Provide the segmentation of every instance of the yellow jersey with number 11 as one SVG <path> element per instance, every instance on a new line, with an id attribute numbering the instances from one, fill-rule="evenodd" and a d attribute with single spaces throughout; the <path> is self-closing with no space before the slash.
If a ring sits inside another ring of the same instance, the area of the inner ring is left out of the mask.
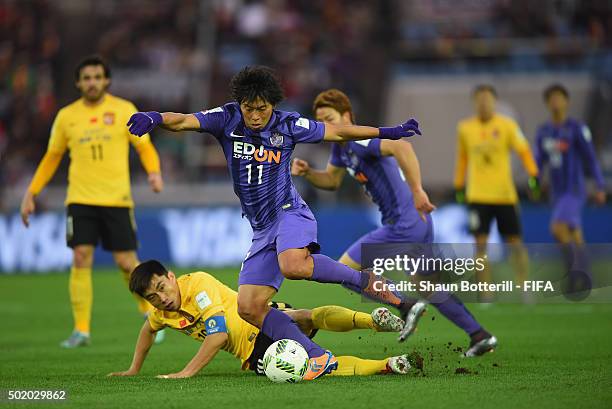
<path id="1" fill-rule="evenodd" d="M 66 204 L 75 203 L 89 205 L 117 207 L 133 207 L 130 185 L 129 160 L 129 145 L 131 144 L 139 151 L 152 145 L 148 134 L 139 138 L 129 133 L 126 124 L 131 115 L 138 111 L 131 102 L 107 93 L 100 104 L 93 106 L 86 105 L 82 98 L 66 106 L 59 111 L 52 127 L 48 150 L 62 155 L 66 150 L 70 150 L 70 161 Z"/>

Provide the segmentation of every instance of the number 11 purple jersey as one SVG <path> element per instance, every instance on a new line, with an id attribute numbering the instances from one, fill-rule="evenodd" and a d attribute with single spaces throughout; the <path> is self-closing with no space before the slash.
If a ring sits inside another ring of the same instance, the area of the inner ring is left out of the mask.
<path id="1" fill-rule="evenodd" d="M 201 131 L 212 134 L 219 142 L 224 152 L 236 194 L 240 200 L 243 214 L 248 218 L 254 230 L 264 229 L 276 221 L 281 210 L 301 207 L 306 205 L 293 184 L 290 171 L 291 154 L 297 143 L 318 143 L 323 140 L 325 128 L 323 123 L 303 118 L 299 113 L 274 110 L 266 127 L 259 131 L 252 131 L 245 126 L 239 105 L 234 102 L 217 108 L 194 113 L 200 123 Z"/>

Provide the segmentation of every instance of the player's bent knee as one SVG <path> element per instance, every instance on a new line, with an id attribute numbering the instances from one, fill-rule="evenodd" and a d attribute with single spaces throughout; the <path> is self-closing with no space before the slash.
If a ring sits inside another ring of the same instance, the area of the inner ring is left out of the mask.
<path id="1" fill-rule="evenodd" d="M 123 254 L 121 255 L 115 255 L 115 261 L 118 267 L 123 271 L 127 273 L 131 273 L 136 267 L 138 263 L 137 259 L 136 259 L 135 255 L 131 254 Z"/>
<path id="2" fill-rule="evenodd" d="M 74 266 L 78 268 L 85 268 L 90 267 L 93 263 L 93 248 L 78 246 L 74 248 L 73 254 L 73 258 Z"/>
<path id="3" fill-rule="evenodd" d="M 242 302 L 239 299 L 237 308 L 238 314 L 242 319 L 254 325 L 260 325 L 265 317 L 267 308 L 265 303 L 258 303 L 251 301 L 246 301 Z"/>
<path id="4" fill-rule="evenodd" d="M 311 274 L 308 263 L 306 259 L 302 257 L 288 256 L 290 257 L 279 257 L 279 265 L 281 272 L 285 278 L 293 280 L 299 280 L 308 278 Z"/>

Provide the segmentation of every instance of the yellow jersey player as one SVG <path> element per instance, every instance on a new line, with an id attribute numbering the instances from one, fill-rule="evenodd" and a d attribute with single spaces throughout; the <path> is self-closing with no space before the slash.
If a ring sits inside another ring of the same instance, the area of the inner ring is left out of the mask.
<path id="1" fill-rule="evenodd" d="M 129 175 L 129 145 L 134 146 L 147 173 L 152 190 L 159 193 L 163 187 L 158 155 L 148 136 L 139 138 L 129 134 L 124 125 L 128 118 L 138 109 L 130 102 L 107 93 L 111 78 L 109 67 L 101 58 L 93 56 L 84 59 L 75 70 L 76 85 L 82 97 L 61 109 L 54 120 L 47 150 L 23 198 L 21 206 L 21 216 L 25 226 L 29 226 L 29 215 L 35 211 L 35 198 L 54 175 L 66 150 L 70 152 L 67 195 L 65 203 L 67 207 L 67 224 L 66 229 L 67 243 L 73 250 L 73 263 L 70 275 L 69 290 L 74 320 L 74 330 L 70 337 L 61 343 L 62 347 L 71 348 L 89 344 L 92 301 L 92 285 L 91 272 L 95 247 L 100 239 L 104 249 L 112 252 L 114 259 L 128 283 L 130 273 L 139 262 L 136 254 L 137 242 Z M 147 315 L 153 307 L 140 297 L 137 305 L 141 313 Z"/>
<path id="2" fill-rule="evenodd" d="M 530 177 L 530 187 L 537 188 L 534 184 L 537 180 L 538 170 L 527 141 L 516 122 L 509 117 L 496 113 L 495 109 L 497 94 L 492 85 L 478 85 L 473 93 L 476 115 L 459 122 L 457 129 L 457 157 L 454 183 L 458 203 L 467 202 L 469 209 L 469 226 L 477 244 L 478 257 L 484 257 L 491 223 L 495 218 L 500 233 L 505 242 L 512 245 L 515 260 L 517 279 L 520 283 L 526 279 L 528 270 L 528 255 L 522 244 L 517 192 L 512 178 L 511 159 L 511 152 L 515 150 Z M 488 266 L 477 279 L 481 281 L 491 281 Z M 484 293 L 480 295 L 482 301 L 491 301 L 490 294 Z"/>
<path id="3" fill-rule="evenodd" d="M 131 275 L 130 290 L 147 299 L 155 308 L 142 327 L 137 341 L 131 366 L 127 371 L 113 372 L 108 376 L 132 376 L 138 374 L 153 342 L 155 333 L 163 328 L 168 327 L 179 331 L 202 343 L 198 351 L 180 372 L 157 376 L 161 378 L 187 378 L 195 375 L 209 363 L 220 350 L 225 350 L 241 360 L 243 370 L 251 370 L 263 375 L 261 360 L 267 348 L 274 342 L 254 326 L 239 317 L 237 293 L 205 272 L 197 272 L 177 277 L 156 260 L 150 260 L 139 265 Z M 403 327 L 403 321 L 385 308 L 378 308 L 371 314 L 353 311 L 339 306 L 326 306 L 308 310 L 283 309 L 298 325 L 305 334 L 313 337 L 318 329 L 343 332 L 355 329 L 372 329 L 378 331 L 400 331 Z M 380 360 L 368 360 L 350 356 L 338 356 L 338 369 L 330 375 L 369 375 L 390 373 L 407 374 L 410 368 L 408 357 L 403 355 Z"/>

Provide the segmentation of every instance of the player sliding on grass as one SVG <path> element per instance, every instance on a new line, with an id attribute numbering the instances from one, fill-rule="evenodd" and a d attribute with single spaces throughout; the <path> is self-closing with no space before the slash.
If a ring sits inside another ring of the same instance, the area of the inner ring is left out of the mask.
<path id="1" fill-rule="evenodd" d="M 232 78 L 230 86 L 234 102 L 212 109 L 191 114 L 148 112 L 140 112 L 133 115 L 128 122 L 130 132 L 141 136 L 159 126 L 172 131 L 195 130 L 212 134 L 220 144 L 224 152 L 236 194 L 241 202 L 243 213 L 249 220 L 254 232 L 253 243 L 245 258 L 239 278 L 238 313 L 245 320 L 258 328 L 272 340 L 293 339 L 303 345 L 311 359 L 306 379 L 316 378 L 332 371 L 337 365 L 336 358 L 304 335 L 288 315 L 269 307 L 269 303 L 284 279 L 306 279 L 324 283 L 338 283 L 389 304 L 399 306 L 402 302 L 401 296 L 388 291 L 376 293 L 373 289 L 374 275 L 352 269 L 319 253 L 320 247 L 317 242 L 317 223 L 311 211 L 296 190 L 291 179 L 290 166 L 291 154 L 297 143 L 336 142 L 375 138 L 388 139 L 399 139 L 421 133 L 417 122 L 412 119 L 399 126 L 378 128 L 363 126 L 325 124 L 302 117 L 299 113 L 278 111 L 274 108 L 283 98 L 283 90 L 272 70 L 266 67 L 255 66 L 244 68 Z"/>
<path id="2" fill-rule="evenodd" d="M 152 344 L 156 332 L 165 327 L 173 328 L 201 342 L 201 347 L 189 363 L 180 372 L 157 376 L 161 378 L 187 378 L 195 375 L 207 365 L 222 348 L 242 361 L 242 370 L 250 369 L 262 375 L 261 362 L 266 349 L 274 342 L 257 328 L 239 317 L 237 293 L 205 272 L 197 272 L 177 277 L 154 259 L 139 265 L 131 275 L 130 289 L 149 301 L 156 308 L 140 330 L 131 366 L 127 371 L 112 373 L 108 376 L 130 376 L 138 374 Z M 399 331 L 402 327 L 403 321 L 389 312 L 386 308 L 377 308 L 371 315 L 337 306 L 325 306 L 307 310 L 273 310 L 294 320 L 303 332 L 304 338 L 313 337 L 318 329 L 342 332 L 354 329 L 371 329 L 377 331 Z M 339 356 L 335 375 L 369 375 L 390 373 L 407 374 L 410 368 L 407 356 L 398 356 L 380 360 L 367 360 L 352 356 Z"/>
<path id="3" fill-rule="evenodd" d="M 363 185 L 368 195 L 378 206 L 381 213 L 383 226 L 365 235 L 352 244 L 338 261 L 355 269 L 362 269 L 361 244 L 392 243 L 433 243 L 433 227 L 430 212 L 435 209 L 422 186 L 419 163 L 411 144 L 402 140 L 385 140 L 374 138 L 369 140 L 333 143 L 329 161 L 324 171 L 312 169 L 306 161 L 296 158 L 292 164 L 292 174 L 303 177 L 314 186 L 328 190 L 338 190 L 347 172 Z M 470 336 L 470 345 L 465 356 L 477 356 L 496 347 L 496 338 L 483 329 L 458 298 L 449 293 L 438 292 L 431 295 L 433 299 L 442 301 L 432 303 L 442 314 Z M 319 94 L 312 105 L 316 119 L 332 125 L 351 125 L 355 120 L 350 100 L 344 93 L 336 89 L 329 89 Z M 405 340 L 414 330 L 427 305 L 422 301 L 413 300 L 411 304 L 404 306 L 406 324 L 399 336 L 400 341 Z"/>

